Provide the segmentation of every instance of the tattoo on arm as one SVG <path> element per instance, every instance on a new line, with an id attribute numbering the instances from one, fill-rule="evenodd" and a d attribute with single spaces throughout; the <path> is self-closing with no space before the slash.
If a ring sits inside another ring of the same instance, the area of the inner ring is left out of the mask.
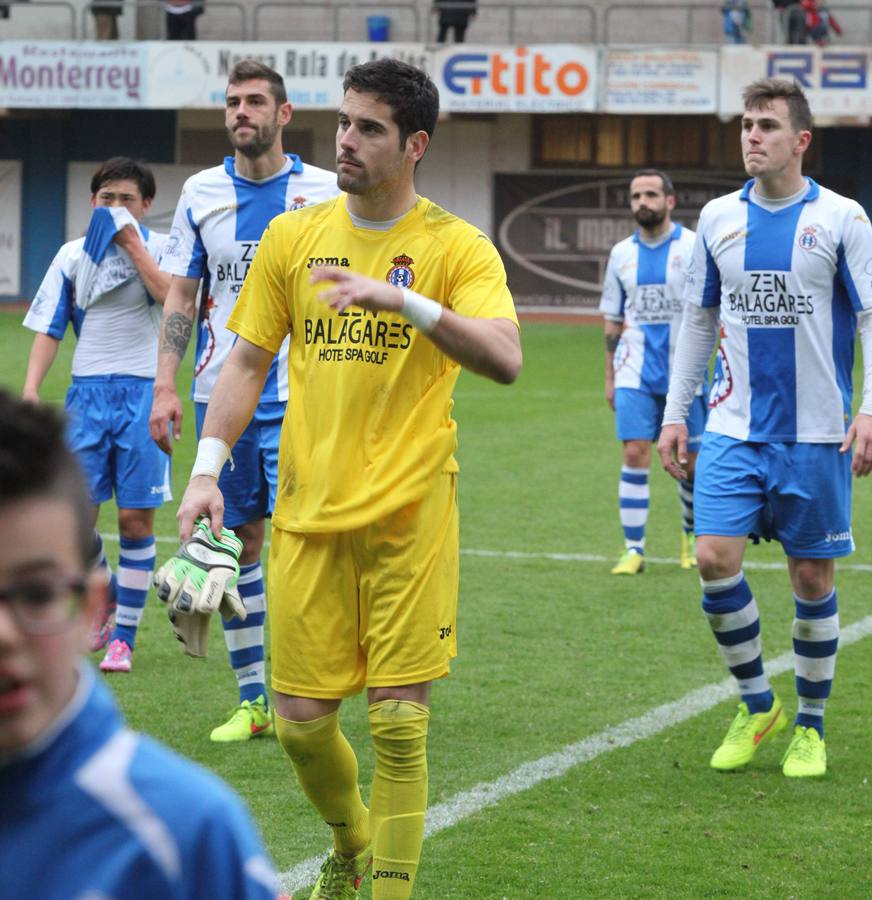
<path id="1" fill-rule="evenodd" d="M 175 353 L 181 360 L 184 356 L 192 333 L 192 320 L 181 313 L 172 313 L 165 321 L 160 349 L 160 353 Z"/>
<path id="2" fill-rule="evenodd" d="M 620 339 L 620 335 L 605 334 L 605 345 L 607 353 L 615 353 Z"/>

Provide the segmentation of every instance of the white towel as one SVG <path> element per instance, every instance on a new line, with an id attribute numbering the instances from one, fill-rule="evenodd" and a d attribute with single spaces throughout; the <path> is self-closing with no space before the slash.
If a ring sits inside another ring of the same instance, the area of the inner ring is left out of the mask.
<path id="1" fill-rule="evenodd" d="M 126 207 L 96 207 L 93 211 L 86 234 L 82 255 L 77 268 L 75 281 L 76 303 L 84 311 L 107 292 L 136 277 L 136 270 L 126 266 L 118 275 L 119 270 L 117 266 L 113 267 L 113 275 L 107 271 L 101 274 L 100 269 L 106 258 L 107 252 L 113 241 L 115 234 L 129 224 L 134 225 L 141 236 L 139 223 Z"/>

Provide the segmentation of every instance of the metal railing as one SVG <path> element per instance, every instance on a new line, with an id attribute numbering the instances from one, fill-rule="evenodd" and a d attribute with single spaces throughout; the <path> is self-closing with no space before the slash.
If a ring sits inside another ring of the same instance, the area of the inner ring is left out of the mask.
<path id="1" fill-rule="evenodd" d="M 479 2 L 475 14 L 477 19 L 493 23 L 496 16 L 504 17 L 499 29 L 504 32 L 508 43 L 543 42 L 574 42 L 595 43 L 598 35 L 598 19 L 596 10 L 586 3 L 568 2 L 549 3 L 547 7 L 536 3 Z M 556 20 L 566 23 L 566 27 L 557 26 L 551 38 L 539 38 L 532 26 Z M 435 43 L 435 32 L 438 16 L 429 16 L 423 40 L 429 44 Z M 469 11 L 469 4 L 463 3 L 442 2 L 439 9 Z M 571 20 L 576 14 L 584 17 L 583 23 Z M 569 14 L 561 18 L 561 13 Z M 489 42 L 493 41 L 492 35 Z"/>
<path id="2" fill-rule="evenodd" d="M 9 17 L 19 19 L 23 15 L 27 20 L 31 17 L 30 13 L 36 13 L 35 18 L 44 30 L 46 21 L 52 21 L 44 10 L 61 9 L 69 16 L 69 23 L 68 36 L 73 39 L 77 38 L 76 29 L 76 6 L 67 0 L 21 0 L 4 0 L 3 5 L 9 7 Z"/>
<path id="3" fill-rule="evenodd" d="M 466 39 L 484 43 L 566 42 L 615 45 L 715 46 L 724 42 L 720 4 L 715 1 L 705 6 L 698 3 L 618 2 L 596 8 L 589 3 L 560 0 L 546 5 L 534 2 L 495 0 L 478 4 L 476 21 Z M 207 0 L 197 29 L 202 39 L 276 41 L 316 41 L 367 40 L 366 14 L 386 14 L 392 19 L 390 40 L 433 44 L 436 17 L 430 14 L 433 0 L 283 0 Z M 51 22 L 51 39 L 93 40 L 91 4 L 64 0 L 2 0 L 10 11 L 10 18 L 0 20 L 0 38 L 25 39 L 43 38 Z M 833 44 L 872 45 L 872 4 L 852 5 L 830 4 L 828 8 L 844 28 L 842 38 L 834 37 Z M 778 13 L 771 3 L 751 4 L 753 27 L 750 39 L 753 44 L 779 44 L 785 42 Z M 166 37 L 161 0 L 111 0 L 124 10 L 147 11 L 152 18 L 138 29 L 137 40 Z M 287 32 L 275 22 L 287 10 Z M 34 33 L 37 22 L 42 33 Z M 16 19 L 24 27 L 16 29 Z M 232 21 L 225 21 L 230 10 Z"/>
<path id="4" fill-rule="evenodd" d="M 244 41 L 249 38 L 248 21 L 245 4 L 236 0 L 208 0 L 207 11 L 202 15 L 207 15 L 209 11 L 231 9 L 238 13 L 238 30 L 233 31 L 234 39 Z M 112 0 L 108 5 L 117 6 L 123 10 L 130 9 L 137 11 L 141 9 L 148 10 L 163 10 L 165 4 L 160 0 Z M 90 3 L 82 6 L 80 20 L 80 35 L 83 40 L 93 39 L 93 18 Z M 159 16 L 160 30 L 159 38 L 164 40 L 166 36 L 164 16 Z"/>
<path id="5" fill-rule="evenodd" d="M 320 38 L 324 40 L 338 41 L 344 37 L 341 26 L 343 13 L 347 19 L 351 10 L 365 18 L 366 10 L 373 14 L 382 14 L 392 10 L 402 13 L 412 21 L 411 36 L 404 38 L 416 43 L 421 40 L 420 12 L 417 3 L 395 0 L 366 2 L 362 3 L 357 0 L 330 0 L 330 2 L 318 2 L 290 3 L 277 0 L 262 0 L 253 4 L 253 34 L 255 40 L 276 40 L 275 33 L 271 34 L 261 27 L 262 15 L 267 11 L 281 9 L 293 14 L 295 20 L 290 23 L 291 30 L 301 17 L 312 11 L 329 11 L 324 18 L 330 22 L 330 36 Z M 361 36 L 362 41 L 366 39 L 365 31 Z"/>

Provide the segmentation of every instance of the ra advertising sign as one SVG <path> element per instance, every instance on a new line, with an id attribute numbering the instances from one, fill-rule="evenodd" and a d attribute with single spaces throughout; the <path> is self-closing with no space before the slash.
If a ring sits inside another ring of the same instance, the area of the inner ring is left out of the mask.
<path id="1" fill-rule="evenodd" d="M 433 52 L 430 73 L 439 88 L 442 108 L 450 112 L 557 112 L 592 111 L 596 109 L 597 81 L 597 48 L 573 45 L 481 46 L 463 44 L 447 46 Z"/>
<path id="2" fill-rule="evenodd" d="M 741 115 L 743 108 L 741 97 L 742 89 L 753 80 L 763 77 L 776 77 L 797 81 L 807 95 L 814 116 L 872 116 L 872 100 L 870 68 L 872 53 L 868 48 L 852 47 L 819 47 L 795 45 L 756 48 L 744 47 L 726 47 L 722 49 L 719 112 L 723 115 Z"/>
<path id="3" fill-rule="evenodd" d="M 53 108 L 139 108 L 144 106 L 144 65 L 146 50 L 144 44 L 124 44 L 113 42 L 28 42 L 0 41 L 0 107 Z"/>
<path id="4" fill-rule="evenodd" d="M 612 113 L 714 113 L 717 109 L 717 88 L 718 54 L 717 50 L 679 50 L 644 48 L 634 49 L 609 49 L 604 54 L 603 100 L 599 108 Z"/>
<path id="5" fill-rule="evenodd" d="M 629 208 L 629 183 L 633 172 L 617 175 L 612 171 L 586 173 L 581 175 L 519 174 L 499 174 L 495 176 L 494 197 L 494 220 L 498 248 L 506 266 L 509 287 L 518 307 L 525 310 L 561 310 L 595 313 L 599 302 L 609 252 L 616 243 L 631 234 L 635 227 Z M 672 172 L 676 190 L 676 206 L 672 219 L 694 230 L 701 208 L 710 200 L 736 189 L 741 182 Z"/>

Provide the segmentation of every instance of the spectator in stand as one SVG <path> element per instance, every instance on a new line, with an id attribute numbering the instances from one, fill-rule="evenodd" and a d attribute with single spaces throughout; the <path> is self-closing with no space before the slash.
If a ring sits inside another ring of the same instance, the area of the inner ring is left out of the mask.
<path id="1" fill-rule="evenodd" d="M 819 46 L 826 46 L 830 41 L 830 34 L 834 31 L 837 35 L 842 36 L 842 28 L 827 7 L 826 3 L 819 3 L 814 0 L 802 0 L 801 5 L 805 13 L 805 25 L 807 38 Z"/>
<path id="2" fill-rule="evenodd" d="M 748 40 L 748 36 L 752 30 L 752 19 L 750 9 L 746 0 L 727 0 L 721 7 L 723 18 L 725 37 L 728 43 L 737 44 L 745 44 Z"/>
<path id="3" fill-rule="evenodd" d="M 196 40 L 196 18 L 203 13 L 204 1 L 192 2 L 188 0 L 165 0 L 166 36 L 168 40 Z"/>
<path id="4" fill-rule="evenodd" d="M 119 35 L 117 18 L 123 11 L 122 2 L 95 4 L 90 7 L 95 23 L 95 35 L 97 40 L 118 40 Z"/>
<path id="5" fill-rule="evenodd" d="M 806 42 L 806 33 L 805 12 L 799 0 L 773 0 L 773 4 L 778 11 L 782 30 L 787 44 L 802 44 Z"/>
<path id="6" fill-rule="evenodd" d="M 465 34 L 470 18 L 476 14 L 477 10 L 476 0 L 434 0 L 433 10 L 439 14 L 437 43 L 445 43 L 449 29 L 453 30 L 455 42 L 462 43 L 465 39 Z"/>

